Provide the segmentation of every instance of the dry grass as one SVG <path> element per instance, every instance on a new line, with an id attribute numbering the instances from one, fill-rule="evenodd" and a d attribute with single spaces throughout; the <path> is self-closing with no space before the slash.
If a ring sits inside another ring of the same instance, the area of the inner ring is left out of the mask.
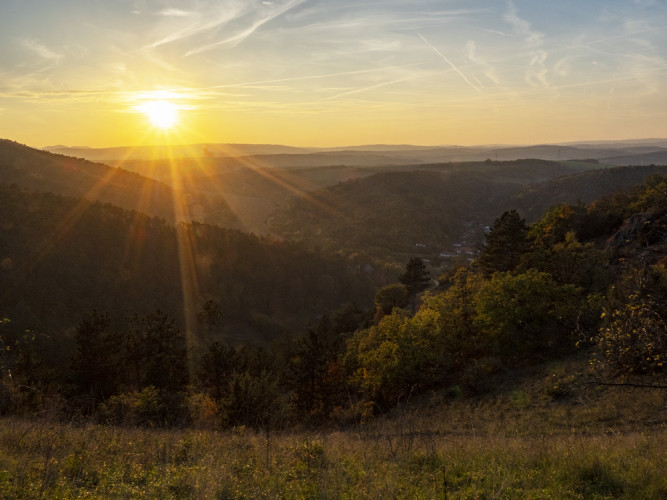
<path id="1" fill-rule="evenodd" d="M 243 430 L 235 432 L 139 430 L 94 426 L 75 427 L 10 419 L 1 420 L 0 445 L 0 496 L 4 498 L 70 498 L 83 496 L 105 498 L 445 498 L 508 498 L 667 498 L 667 479 L 664 474 L 667 433 L 664 429 L 626 433 L 565 433 L 537 436 L 514 436 L 490 432 L 453 435 L 422 431 L 397 432 L 389 426 L 314 434 L 301 433 L 267 436 Z"/>
<path id="2" fill-rule="evenodd" d="M 482 398 L 451 398 L 459 392 L 450 390 L 448 398 L 438 393 L 360 426 L 324 432 L 289 432 L 269 436 L 242 428 L 233 431 L 136 429 L 89 425 L 77 426 L 12 418 L 0 419 L 0 498 L 254 498 L 534 498 L 616 498 L 667 499 L 666 455 L 667 445 L 667 409 L 664 390 L 625 390 L 589 387 L 567 374 L 573 373 L 565 363 L 529 376 L 526 383 L 499 383 L 498 390 Z"/>

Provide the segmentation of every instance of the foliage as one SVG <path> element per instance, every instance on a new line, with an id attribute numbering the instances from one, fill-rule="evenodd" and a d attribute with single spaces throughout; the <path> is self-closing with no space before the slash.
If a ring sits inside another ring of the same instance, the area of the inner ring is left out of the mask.
<path id="1" fill-rule="evenodd" d="M 505 211 L 494 223 L 486 237 L 486 242 L 481 254 L 476 263 L 487 276 L 497 272 L 504 272 L 513 270 L 519 263 L 521 257 L 528 249 L 527 234 L 528 230 L 525 223 L 516 210 Z"/>
<path id="2" fill-rule="evenodd" d="M 550 274 L 554 280 L 561 284 L 573 284 L 581 287 L 588 292 L 599 292 L 604 290 L 609 286 L 611 279 L 608 269 L 609 258 L 606 251 L 598 249 L 593 243 L 582 243 L 578 241 L 573 231 L 568 231 L 564 236 L 562 241 L 544 246 L 536 242 L 532 251 L 524 255 L 522 259 L 521 268 L 526 269 L 534 268 Z"/>
<path id="3" fill-rule="evenodd" d="M 497 273 L 481 287 L 474 300 L 476 313 L 475 326 L 487 335 L 492 345 L 492 351 L 498 355 L 505 361 L 514 363 L 535 353 L 552 354 L 556 351 L 572 349 L 575 345 L 573 333 L 577 317 L 582 305 L 581 291 L 572 285 L 558 285 L 550 275 L 532 269 L 523 274 Z"/>
<path id="4" fill-rule="evenodd" d="M 616 375 L 626 378 L 634 374 L 660 373 L 665 371 L 667 352 L 667 323 L 655 306 L 642 300 L 637 295 L 633 295 L 621 308 L 613 311 L 606 326 L 602 327 L 597 338 L 597 346 L 599 353 L 599 361 Z"/>
<path id="5" fill-rule="evenodd" d="M 384 316 L 390 314 L 395 307 L 401 309 L 409 305 L 409 296 L 407 287 L 401 283 L 395 283 L 393 284 L 387 285 L 379 289 L 375 296 L 376 314 L 376 320 L 380 319 Z"/>
<path id="6" fill-rule="evenodd" d="M 582 348 L 594 343 L 600 357 L 591 374 L 645 377 L 649 382 L 664 373 L 667 274 L 664 267 L 665 232 L 665 178 L 650 178 L 645 185 L 588 206 L 555 206 L 530 228 L 515 210 L 505 212 L 494 224 L 477 264 L 446 274 L 437 288 L 422 294 L 431 282 L 422 258 L 412 257 L 398 283 L 383 287 L 375 294 L 376 315 L 354 305 L 358 297 L 370 297 L 370 282 L 354 260 L 328 259 L 299 245 L 196 223 L 172 226 L 160 220 L 96 203 L 79 206 L 74 200 L 0 187 L 8 195 L 0 200 L 9 221 L 0 226 L 2 265 L 2 315 L 18 314 L 19 321 L 2 321 L 2 368 L 0 413 L 50 412 L 59 418 L 96 418 L 102 422 L 128 426 L 184 426 L 259 429 L 269 435 L 290 426 L 321 426 L 377 416 L 433 394 L 461 399 L 462 393 L 491 391 L 518 370 L 571 355 L 579 337 Z M 540 394 L 557 403 L 574 392 L 577 380 L 562 376 Z M 536 402 L 518 390 L 511 405 L 522 410 Z M 595 467 L 584 474 L 587 482 L 606 475 Z M 25 329 L 24 324 L 43 321 L 49 329 Z M 592 220 L 595 240 L 585 240 L 587 224 Z M 95 308 L 97 303 L 108 303 L 108 313 Z M 601 303 L 608 312 L 600 325 Z M 412 314 L 402 310 L 411 300 Z M 67 331 L 78 316 L 82 321 Z"/>
<path id="7" fill-rule="evenodd" d="M 12 329 L 59 330 L 74 327 L 78 318 L 95 309 L 107 312 L 115 325 L 132 312 L 145 316 L 158 309 L 169 312 L 183 328 L 185 321 L 183 290 L 191 286 L 185 280 L 197 282 L 197 293 L 187 297 L 192 304 L 218 304 L 218 311 L 209 310 L 201 329 L 212 328 L 218 336 L 230 322 L 250 331 L 257 341 L 269 341 L 276 330 L 254 319 L 267 316 L 283 330 L 303 328 L 312 317 L 333 309 L 346 302 L 371 304 L 375 286 L 369 277 L 349 262 L 316 254 L 299 245 L 197 223 L 173 226 L 162 220 L 108 205 L 61 197 L 53 194 L 30 192 L 16 187 L 0 185 L 0 256 L 0 315 L 12 318 Z"/>
<path id="8" fill-rule="evenodd" d="M 432 311 L 420 310 L 414 318 L 408 318 L 397 311 L 381 319 L 378 324 L 367 329 L 357 332 L 349 342 L 345 362 L 348 369 L 352 374 L 351 383 L 358 388 L 364 400 L 372 402 L 380 408 L 387 408 L 436 383 L 441 369 L 441 338 L 435 324 L 438 316 Z"/>
<path id="9" fill-rule="evenodd" d="M 416 301 L 417 295 L 428 288 L 430 284 L 430 274 L 421 258 L 414 257 L 411 258 L 406 266 L 405 272 L 399 277 L 399 281 L 404 285 L 408 293 L 408 296 L 412 305 L 413 313 L 416 311 Z"/>

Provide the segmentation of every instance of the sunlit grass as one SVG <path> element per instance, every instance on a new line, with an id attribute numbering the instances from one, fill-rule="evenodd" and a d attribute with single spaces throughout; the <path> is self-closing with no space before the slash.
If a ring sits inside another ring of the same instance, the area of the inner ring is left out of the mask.
<path id="1" fill-rule="evenodd" d="M 104 497 L 213 498 L 443 498 L 446 490 L 448 498 L 664 498 L 667 493 L 667 479 L 663 473 L 667 434 L 664 429 L 654 433 L 596 434 L 571 433 L 526 437 L 427 434 L 393 436 L 380 426 L 327 433 L 293 433 L 269 436 L 244 430 L 229 432 L 125 429 L 99 426 L 77 427 L 4 418 L 0 427 L 0 492 L 2 498 L 31 497 L 66 498 L 84 496 Z"/>

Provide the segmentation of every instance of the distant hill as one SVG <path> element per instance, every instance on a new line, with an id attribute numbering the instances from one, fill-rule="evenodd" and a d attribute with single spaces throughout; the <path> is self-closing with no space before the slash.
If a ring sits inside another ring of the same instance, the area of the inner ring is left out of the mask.
<path id="1" fill-rule="evenodd" d="M 13 184 L 33 190 L 50 192 L 97 201 L 107 202 L 127 209 L 138 210 L 147 214 L 162 217 L 171 222 L 183 219 L 187 220 L 211 213 L 215 213 L 218 220 L 232 226 L 236 223 L 233 215 L 222 199 L 210 201 L 171 187 L 154 179 L 120 168 L 113 168 L 104 164 L 52 153 L 36 149 L 8 140 L 0 139 L 0 181 L 7 184 Z"/>
<path id="2" fill-rule="evenodd" d="M 634 185 L 642 184 L 647 177 L 654 174 L 667 175 L 667 166 L 649 166 L 619 167 L 595 170 L 557 178 L 530 186 L 517 195 L 514 204 L 530 222 L 540 219 L 545 210 L 557 204 L 566 203 L 574 205 L 581 203 L 590 203 L 606 195 L 625 190 Z"/>
<path id="3" fill-rule="evenodd" d="M 70 147 L 62 145 L 48 146 L 42 149 L 53 153 L 84 158 L 97 161 L 128 160 L 144 160 L 174 158 L 202 158 L 214 156 L 224 156 L 229 157 L 253 155 L 302 153 L 311 151 L 307 149 L 278 145 L 250 144 L 215 144 L 204 143 L 188 145 L 162 146 L 112 147 L 106 148 L 76 147 Z"/>
<path id="4" fill-rule="evenodd" d="M 540 160 L 519 160 L 512 162 L 493 162 L 421 165 L 405 170 L 398 169 L 348 181 L 292 199 L 287 208 L 274 211 L 269 220 L 271 229 L 289 239 L 307 242 L 311 245 L 352 254 L 363 250 L 380 259 L 401 260 L 411 253 L 422 253 L 425 247 L 444 250 L 461 241 L 463 237 L 473 226 L 489 224 L 525 186 L 591 167 L 565 164 Z"/>
<path id="5" fill-rule="evenodd" d="M 153 146 L 106 148 L 91 148 L 56 146 L 44 148 L 49 151 L 108 163 L 125 161 L 194 158 L 242 158 L 239 162 L 261 165 L 265 167 L 291 167 L 343 165 L 350 166 L 391 165 L 492 160 L 507 161 L 532 158 L 558 161 L 590 159 L 604 160 L 610 158 L 624 159 L 630 164 L 650 163 L 647 155 L 667 151 L 667 139 L 644 139 L 625 141 L 594 141 L 574 143 L 533 145 L 429 146 L 395 145 L 365 145 L 323 148 L 305 148 L 276 145 L 256 144 L 200 144 L 176 146 Z"/>
<path id="6" fill-rule="evenodd" d="M 283 209 L 276 210 L 269 218 L 271 229 L 286 238 L 305 242 L 314 247 L 351 254 L 362 252 L 379 259 L 401 263 L 410 255 L 419 254 L 430 259 L 440 254 L 453 255 L 467 247 L 471 249 L 483 241 L 484 227 L 489 225 L 506 210 L 517 209 L 532 222 L 551 206 L 562 203 L 590 202 L 600 197 L 642 182 L 650 174 L 667 172 L 667 167 L 629 167 L 607 168 L 596 162 L 556 162 L 541 160 L 518 160 L 509 162 L 481 162 L 421 165 L 372 175 L 325 188 L 294 199 Z"/>

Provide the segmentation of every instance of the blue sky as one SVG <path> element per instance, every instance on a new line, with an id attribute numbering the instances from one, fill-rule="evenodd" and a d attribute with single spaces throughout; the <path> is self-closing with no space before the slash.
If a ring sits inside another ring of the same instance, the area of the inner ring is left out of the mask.
<path id="1" fill-rule="evenodd" d="M 106 146 L 159 141 L 277 143 L 318 146 L 375 143 L 450 144 L 531 143 L 578 140 L 665 137 L 667 60 L 667 2 L 654 0 L 570 1 L 361 1 L 279 0 L 270 1 L 2 0 L 0 16 L 0 136 L 37 146 L 56 144 Z M 135 105 L 159 91 L 178 107 L 181 118 L 180 129 L 169 136 L 152 134 Z"/>

